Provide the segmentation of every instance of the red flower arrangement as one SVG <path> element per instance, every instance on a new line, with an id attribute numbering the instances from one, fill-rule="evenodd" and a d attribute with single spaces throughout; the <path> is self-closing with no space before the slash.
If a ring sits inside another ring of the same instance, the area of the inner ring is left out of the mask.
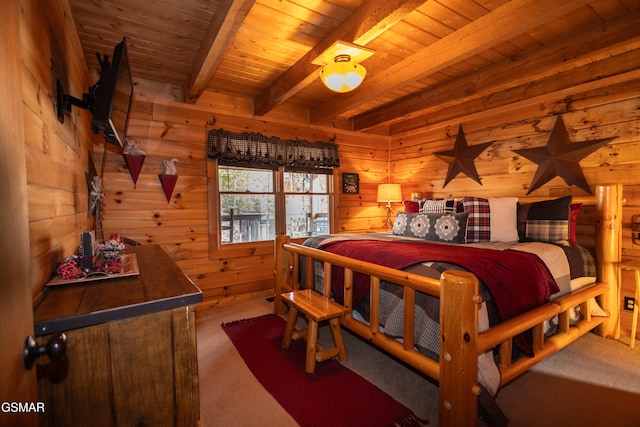
<path id="1" fill-rule="evenodd" d="M 120 234 L 113 233 L 105 243 L 98 245 L 96 257 L 95 269 L 86 269 L 81 267 L 81 258 L 75 254 L 59 263 L 56 270 L 57 275 L 66 280 L 82 278 L 94 273 L 114 274 L 120 272 L 122 268 L 122 262 L 120 254 L 125 248 L 124 240 Z"/>

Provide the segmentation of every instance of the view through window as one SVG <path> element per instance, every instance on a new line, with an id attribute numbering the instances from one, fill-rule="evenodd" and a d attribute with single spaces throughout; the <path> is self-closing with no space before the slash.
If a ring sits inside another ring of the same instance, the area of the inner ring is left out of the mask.
<path id="1" fill-rule="evenodd" d="M 232 243 L 271 240 L 275 238 L 277 222 L 284 220 L 287 234 L 294 238 L 305 237 L 329 233 L 329 175 L 303 172 L 284 172 L 259 169 L 218 166 L 218 187 L 221 207 L 220 226 L 223 244 Z M 276 179 L 282 175 L 284 192 L 277 191 Z M 282 197 L 285 212 L 277 212 L 276 206 Z M 282 215 L 283 219 L 276 217 Z"/>
<path id="2" fill-rule="evenodd" d="M 293 238 L 324 234 L 329 233 L 329 221 L 328 212 L 329 206 L 328 183 L 328 175 L 291 172 L 284 172 L 286 223 L 286 233 Z"/>

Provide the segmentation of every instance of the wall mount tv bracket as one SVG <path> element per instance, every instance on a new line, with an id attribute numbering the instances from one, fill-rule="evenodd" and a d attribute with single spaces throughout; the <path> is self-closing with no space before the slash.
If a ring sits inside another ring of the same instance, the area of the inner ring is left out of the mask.
<path id="1" fill-rule="evenodd" d="M 92 94 L 83 93 L 82 99 L 77 98 L 65 93 L 59 79 L 56 79 L 56 108 L 58 121 L 63 124 L 64 122 L 64 114 L 72 111 L 72 105 L 93 111 L 95 95 L 95 86 L 92 86 L 89 90 Z"/>
<path id="2" fill-rule="evenodd" d="M 95 106 L 96 95 L 100 80 L 94 85 L 89 88 L 89 93 L 83 93 L 82 99 L 77 98 L 65 93 L 59 79 L 56 79 L 56 103 L 57 117 L 60 123 L 64 124 L 64 114 L 67 112 L 71 112 L 72 105 L 81 108 L 90 110 L 93 114 Z M 108 54 L 102 57 L 96 52 L 97 59 L 101 67 L 101 76 L 110 68 L 110 64 Z"/>

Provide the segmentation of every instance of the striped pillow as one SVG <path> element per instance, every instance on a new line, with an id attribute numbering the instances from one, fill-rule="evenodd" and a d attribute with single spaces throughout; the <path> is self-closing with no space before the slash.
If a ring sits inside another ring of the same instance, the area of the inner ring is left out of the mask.
<path id="1" fill-rule="evenodd" d="M 424 199 L 420 201 L 420 212 L 425 213 L 458 213 L 462 211 L 460 204 L 454 199 Z"/>

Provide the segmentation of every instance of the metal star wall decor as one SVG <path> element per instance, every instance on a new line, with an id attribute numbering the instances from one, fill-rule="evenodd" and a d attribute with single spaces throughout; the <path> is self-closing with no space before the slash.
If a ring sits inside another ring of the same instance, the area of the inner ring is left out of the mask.
<path id="1" fill-rule="evenodd" d="M 460 125 L 453 150 L 434 153 L 437 157 L 450 164 L 449 165 L 443 188 L 454 178 L 461 172 L 465 174 L 481 185 L 482 184 L 474 163 L 474 159 L 488 147 L 492 142 L 480 144 L 469 147 L 464 134 L 462 126 Z"/>
<path id="2" fill-rule="evenodd" d="M 617 137 L 594 140 L 578 143 L 571 143 L 565 126 L 561 116 L 558 116 L 557 120 L 545 147 L 516 150 L 514 152 L 536 163 L 538 167 L 530 185 L 527 195 L 557 176 L 563 178 L 568 185 L 575 185 L 591 195 L 591 191 L 579 164 L 579 161 Z"/>

